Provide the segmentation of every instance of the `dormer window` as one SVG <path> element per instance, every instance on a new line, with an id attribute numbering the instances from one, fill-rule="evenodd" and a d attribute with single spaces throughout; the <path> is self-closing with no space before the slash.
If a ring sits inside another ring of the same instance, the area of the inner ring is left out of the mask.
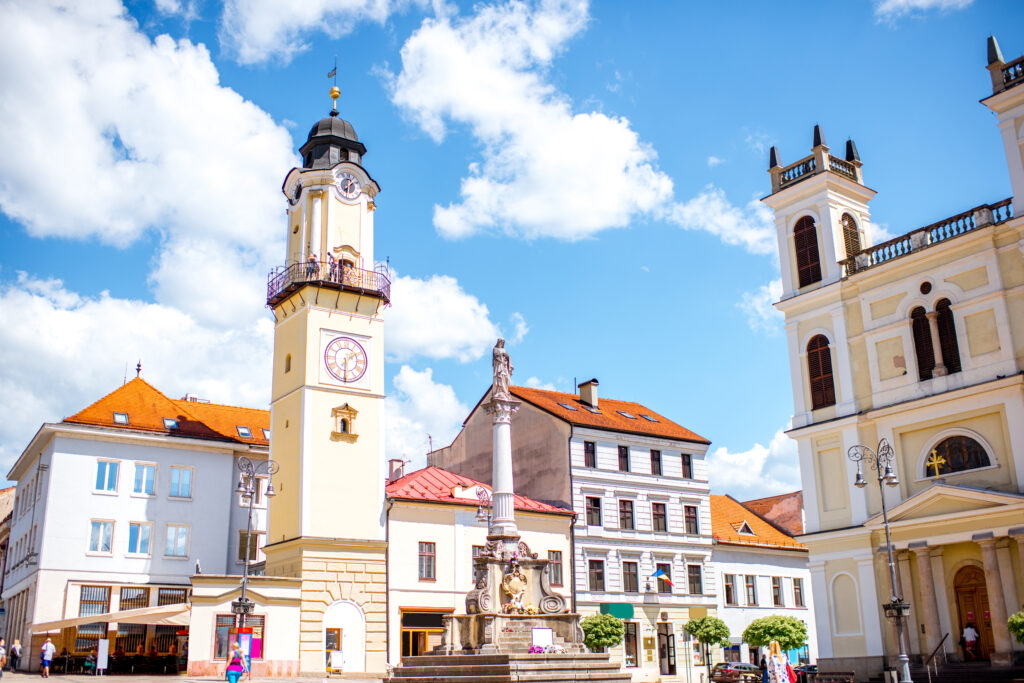
<path id="1" fill-rule="evenodd" d="M 163 422 L 165 429 L 171 430 L 175 430 L 179 429 L 179 425 L 177 419 L 173 418 L 163 418 Z"/>
<path id="2" fill-rule="evenodd" d="M 128 413 L 113 412 L 113 420 L 115 424 L 128 426 L 129 422 Z"/>
<path id="3" fill-rule="evenodd" d="M 737 534 L 743 535 L 756 536 L 747 522 L 743 521 L 737 530 Z"/>
<path id="4" fill-rule="evenodd" d="M 246 426 L 236 426 L 238 434 L 241 438 L 252 438 L 252 436 L 250 428 Z"/>

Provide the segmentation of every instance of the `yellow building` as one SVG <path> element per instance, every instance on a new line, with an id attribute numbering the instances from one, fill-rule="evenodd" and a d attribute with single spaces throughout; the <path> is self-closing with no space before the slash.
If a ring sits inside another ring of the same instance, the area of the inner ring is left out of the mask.
<path id="1" fill-rule="evenodd" d="M 313 127 L 300 151 L 304 165 L 289 172 L 282 188 L 288 203 L 286 264 L 270 275 L 267 299 L 275 318 L 271 419 L 273 439 L 270 456 L 281 465 L 275 479 L 278 495 L 270 509 L 266 557 L 266 575 L 301 578 L 301 597 L 298 666 L 300 673 L 323 674 L 328 664 L 327 653 L 341 651 L 345 672 L 385 673 L 387 656 L 383 430 L 384 377 L 381 312 L 389 304 L 390 286 L 386 267 L 374 265 L 373 219 L 378 185 L 360 164 L 366 151 L 350 124 L 338 117 L 336 108 Z"/>
<path id="2" fill-rule="evenodd" d="M 848 140 L 843 157 L 832 154 L 817 126 L 810 155 L 784 167 L 773 147 L 770 162 L 772 194 L 763 201 L 774 210 L 784 291 L 778 307 L 785 315 L 795 410 L 790 434 L 799 444 L 809 556 L 821 663 L 824 669 L 855 669 L 861 679 L 881 669 L 885 657 L 892 663 L 898 650 L 894 626 L 885 618 L 881 605 L 892 597 L 880 496 L 885 495 L 895 551 L 896 593 L 912 604 L 904 644 L 914 662 L 941 648 L 950 659 L 969 657 L 958 642 L 968 622 L 980 632 L 977 657 L 1005 666 L 1020 647 L 1010 641 L 1006 616 L 1020 609 L 1024 585 L 1024 217 L 1024 58 L 1005 63 L 993 38 L 988 39 L 993 92 L 981 102 L 995 113 L 1004 144 L 1014 197 L 978 206 L 881 243 L 873 242 L 869 203 L 876 192 L 865 185 L 856 146 Z M 876 446 L 882 438 L 893 447 L 891 486 L 880 486 L 875 470 L 862 462 L 865 487 L 855 487 L 859 464 L 848 456 L 854 445 Z"/>

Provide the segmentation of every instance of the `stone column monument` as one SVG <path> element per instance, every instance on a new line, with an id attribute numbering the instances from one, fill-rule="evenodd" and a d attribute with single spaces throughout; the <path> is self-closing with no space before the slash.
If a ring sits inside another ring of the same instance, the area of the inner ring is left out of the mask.
<path id="1" fill-rule="evenodd" d="M 518 543 L 518 531 L 514 516 L 513 472 L 511 442 L 511 417 L 519 408 L 520 402 L 512 398 L 509 389 L 510 379 L 513 369 L 509 354 L 504 348 L 505 340 L 499 338 L 493 350 L 493 381 L 490 399 L 482 406 L 486 413 L 492 415 L 493 425 L 492 457 L 493 515 L 490 521 L 488 537 L 500 538 L 511 544 Z"/>

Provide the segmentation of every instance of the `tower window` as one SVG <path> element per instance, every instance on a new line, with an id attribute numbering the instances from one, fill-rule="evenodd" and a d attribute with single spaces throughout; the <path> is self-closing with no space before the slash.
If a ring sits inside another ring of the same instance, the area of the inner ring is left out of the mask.
<path id="1" fill-rule="evenodd" d="M 798 220 L 794 230 L 794 237 L 799 287 L 804 287 L 821 280 L 821 273 L 816 230 L 813 219 L 809 216 L 805 216 Z"/>
<path id="2" fill-rule="evenodd" d="M 287 354 L 285 359 L 284 368 L 284 372 L 286 373 L 290 372 L 291 368 L 291 355 Z"/>
<path id="3" fill-rule="evenodd" d="M 933 449 L 932 454 L 940 464 L 939 469 L 939 476 L 957 472 L 986 467 L 992 465 L 990 459 L 984 448 L 975 440 L 966 436 L 952 436 L 942 441 Z M 935 467 L 926 465 L 924 477 L 935 477 Z"/>
<path id="4" fill-rule="evenodd" d="M 856 222 L 850 214 L 844 213 L 841 218 L 842 229 L 847 259 L 850 258 L 861 252 L 860 236 Z"/>
<path id="5" fill-rule="evenodd" d="M 808 371 L 812 403 L 812 410 L 836 404 L 829 342 L 824 335 L 817 335 L 810 340 L 807 347 Z"/>
<path id="6" fill-rule="evenodd" d="M 917 306 L 911 313 L 912 331 L 920 381 L 931 379 L 935 364 L 935 358 L 930 329 L 925 309 Z"/>
<path id="7" fill-rule="evenodd" d="M 954 318 L 949 299 L 941 299 L 936 305 L 938 334 L 943 362 L 949 374 L 960 372 L 961 366 L 956 335 Z"/>

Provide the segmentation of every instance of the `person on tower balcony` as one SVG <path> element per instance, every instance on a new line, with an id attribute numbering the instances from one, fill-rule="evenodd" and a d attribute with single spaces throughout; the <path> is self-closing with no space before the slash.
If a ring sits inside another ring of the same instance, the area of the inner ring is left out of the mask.
<path id="1" fill-rule="evenodd" d="M 310 253 L 307 262 L 307 279 L 313 279 L 319 274 L 319 264 L 316 256 L 314 253 Z"/>
<path id="2" fill-rule="evenodd" d="M 338 262 L 332 254 L 328 253 L 327 257 L 329 265 L 329 277 L 330 281 L 335 282 L 338 280 L 337 273 L 338 266 Z"/>

